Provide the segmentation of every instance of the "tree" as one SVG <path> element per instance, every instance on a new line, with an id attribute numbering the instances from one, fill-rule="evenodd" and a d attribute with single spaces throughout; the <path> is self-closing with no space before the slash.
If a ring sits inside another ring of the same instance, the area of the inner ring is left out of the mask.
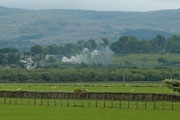
<path id="1" fill-rule="evenodd" d="M 68 56 L 69 54 L 69 56 L 74 55 L 78 54 L 77 53 L 76 45 L 75 45 L 71 43 L 67 43 L 66 45 L 65 43 L 64 50 L 64 55 Z"/>
<path id="2" fill-rule="evenodd" d="M 0 65 L 2 65 L 6 64 L 7 60 L 6 62 L 6 58 L 1 52 L 0 54 Z"/>
<path id="3" fill-rule="evenodd" d="M 56 44 L 53 44 L 48 46 L 49 48 L 49 53 L 52 54 L 58 54 L 59 53 L 58 46 Z"/>
<path id="4" fill-rule="evenodd" d="M 157 61 L 161 64 L 165 64 L 169 63 L 167 59 L 163 58 L 158 58 Z"/>
<path id="5" fill-rule="evenodd" d="M 167 87 L 171 89 L 175 92 L 180 92 L 180 80 L 172 79 L 167 79 L 162 82 L 165 83 Z"/>
<path id="6" fill-rule="evenodd" d="M 168 39 L 167 40 L 164 36 L 158 35 L 152 40 L 139 40 L 135 38 L 137 37 L 131 36 L 121 36 L 118 41 L 115 42 L 110 45 L 111 50 L 115 52 L 115 54 L 134 53 L 158 53 L 156 52 L 162 53 L 166 52 L 167 53 L 180 53 L 180 36 L 175 35 Z"/>
<path id="7" fill-rule="evenodd" d="M 48 60 L 49 63 L 55 63 L 56 62 L 56 58 L 52 56 L 50 56 Z"/>
<path id="8" fill-rule="evenodd" d="M 85 44 L 85 48 L 87 48 L 91 51 L 95 50 L 96 48 L 97 50 L 97 44 L 95 40 L 92 39 L 88 40 Z"/>
<path id="9" fill-rule="evenodd" d="M 134 36 L 121 36 L 119 39 L 119 41 L 123 41 L 122 42 L 130 40 L 136 40 L 138 39 Z"/>
<path id="10" fill-rule="evenodd" d="M 42 46 L 38 45 L 33 45 L 35 46 L 31 47 L 31 52 L 36 53 L 34 54 L 38 54 L 42 53 Z"/>
<path id="11" fill-rule="evenodd" d="M 12 53 L 8 53 L 7 59 L 7 63 L 10 64 L 14 64 L 18 63 L 20 59 L 20 55 L 18 54 Z"/>
<path id="12" fill-rule="evenodd" d="M 166 41 L 165 48 L 167 52 L 174 53 L 180 53 L 180 37 L 175 35 L 173 36 Z"/>
<path id="13" fill-rule="evenodd" d="M 164 36 L 158 35 L 152 40 L 158 45 L 158 46 L 163 47 L 164 43 L 165 45 L 166 38 Z"/>
<path id="14" fill-rule="evenodd" d="M 102 40 L 106 47 L 107 46 L 109 45 L 109 42 L 107 38 L 103 38 Z"/>

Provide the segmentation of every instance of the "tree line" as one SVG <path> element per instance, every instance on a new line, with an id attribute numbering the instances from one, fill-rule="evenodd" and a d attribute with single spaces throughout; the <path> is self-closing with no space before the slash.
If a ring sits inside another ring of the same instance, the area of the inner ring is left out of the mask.
<path id="1" fill-rule="evenodd" d="M 106 40 L 105 38 L 100 41 L 98 41 L 91 39 L 87 41 L 79 41 L 76 43 L 68 43 L 62 46 L 54 44 L 46 46 L 39 45 L 35 45 L 31 47 L 31 51 L 30 52 L 35 55 L 44 55 L 48 54 L 55 55 L 65 56 L 69 57 L 73 55 L 80 54 L 83 50 L 84 48 L 88 48 L 90 52 L 96 49 L 97 50 L 102 49 L 108 46 L 109 46 L 111 50 L 115 53 L 115 55 L 127 54 L 136 53 L 174 53 L 179 54 L 180 52 L 180 37 L 176 35 L 173 36 L 167 39 L 164 36 L 158 35 L 152 40 L 139 40 L 134 36 L 121 36 L 118 41 L 114 42 L 110 44 L 107 38 Z M 21 52 L 14 48 L 4 48 L 0 49 L 0 65 L 2 66 L 12 64 L 18 65 L 19 64 L 20 56 Z M 158 61 L 159 62 L 167 63 L 167 61 L 160 59 Z"/>
<path id="2" fill-rule="evenodd" d="M 35 45 L 31 47 L 31 52 L 37 54 L 46 54 L 59 55 L 70 56 L 78 54 L 82 52 L 84 48 L 88 48 L 90 52 L 96 49 L 100 49 L 108 45 L 109 43 L 107 39 L 103 39 L 98 43 L 97 44 L 96 40 L 91 39 L 87 41 L 83 41 L 81 40 L 76 43 L 68 43 L 63 46 L 59 46 L 55 44 L 49 45 L 47 46 Z"/>
<path id="3" fill-rule="evenodd" d="M 63 68 L 49 69 L 34 69 L 30 70 L 22 69 L 10 69 L 0 68 L 0 82 L 50 82 L 48 83 L 55 82 L 119 82 L 123 81 L 123 76 L 125 77 L 125 81 L 161 81 L 163 80 L 172 78 L 173 79 L 180 79 L 180 69 L 124 69 L 112 68 L 108 68 L 82 67 L 61 67 Z"/>
<path id="4" fill-rule="evenodd" d="M 101 42 L 97 42 L 96 40 L 91 39 L 87 41 L 79 41 L 76 43 L 68 43 L 63 46 L 59 46 L 55 44 L 47 46 L 36 45 L 32 46 L 31 51 L 32 53 L 39 54 L 50 54 L 59 55 L 70 56 L 78 54 L 81 52 L 82 52 L 83 48 L 87 48 L 91 51 L 95 50 L 96 49 L 100 49 L 105 46 L 109 46 L 112 51 L 117 55 L 123 54 L 140 53 L 174 53 L 179 54 L 180 52 L 180 36 L 175 35 L 171 37 L 166 39 L 165 37 L 161 35 L 157 35 L 154 39 L 150 40 L 144 40 L 146 39 L 140 40 L 139 40 L 134 36 L 121 36 L 118 41 L 114 42 L 110 44 L 109 43 L 108 39 L 102 39 L 102 41 Z"/>
<path id="5" fill-rule="evenodd" d="M 175 35 L 167 39 L 164 36 L 158 35 L 152 40 L 139 40 L 135 37 L 133 36 L 124 36 L 120 37 L 118 41 L 115 42 L 110 45 L 111 50 L 113 50 L 117 55 L 121 54 L 132 53 L 175 53 L 179 54 L 180 52 L 180 36 Z"/>
<path id="6" fill-rule="evenodd" d="M 19 64 L 20 57 L 20 53 L 17 49 L 13 48 L 3 48 L 1 49 L 0 50 L 0 65 L 13 64 Z"/>

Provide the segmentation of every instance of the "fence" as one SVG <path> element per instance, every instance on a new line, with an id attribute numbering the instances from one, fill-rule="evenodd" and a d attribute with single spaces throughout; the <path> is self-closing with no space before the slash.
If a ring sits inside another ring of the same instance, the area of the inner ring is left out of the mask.
<path id="1" fill-rule="evenodd" d="M 145 93 L 120 93 L 100 92 L 90 92 L 84 93 L 64 92 L 38 92 L 18 91 L 0 91 L 0 103 L 3 104 L 16 104 L 37 105 L 43 105 L 64 106 L 69 106 L 90 107 L 98 107 L 127 108 L 142 108 L 146 109 L 150 108 L 155 109 L 175 109 L 175 107 L 179 105 L 180 97 L 180 96 L 171 94 L 165 94 Z"/>

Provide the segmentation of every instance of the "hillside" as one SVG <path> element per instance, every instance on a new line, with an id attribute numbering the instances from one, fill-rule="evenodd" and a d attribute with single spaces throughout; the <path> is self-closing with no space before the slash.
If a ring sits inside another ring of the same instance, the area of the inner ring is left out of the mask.
<path id="1" fill-rule="evenodd" d="M 144 36 L 141 35 L 140 38 L 148 39 L 154 37 L 155 34 L 159 34 L 163 33 L 163 35 L 167 36 L 180 33 L 180 21 L 179 23 L 180 15 L 180 9 L 174 10 L 168 10 L 148 12 L 112 12 L 94 11 L 72 10 L 27 10 L 10 8 L 0 7 L 0 47 L 15 47 L 23 49 L 28 48 L 34 44 L 51 44 L 55 43 L 58 44 L 62 44 L 70 42 L 75 42 L 79 40 L 97 39 L 101 39 L 103 37 L 107 37 L 109 40 L 114 41 L 118 39 L 122 35 L 131 35 L 132 31 L 138 38 L 140 33 L 144 34 L 144 30 L 148 30 L 148 32 L 145 31 L 146 35 Z M 139 32 L 134 32 L 134 30 Z"/>
<path id="2" fill-rule="evenodd" d="M 152 40 L 156 35 L 157 37 L 157 33 L 158 34 L 165 36 L 167 38 L 171 37 L 173 34 L 166 32 L 154 30 L 144 29 L 138 29 L 136 30 L 127 30 L 123 33 L 120 35 L 127 36 L 135 36 L 139 39 L 141 40 L 142 39 Z"/>

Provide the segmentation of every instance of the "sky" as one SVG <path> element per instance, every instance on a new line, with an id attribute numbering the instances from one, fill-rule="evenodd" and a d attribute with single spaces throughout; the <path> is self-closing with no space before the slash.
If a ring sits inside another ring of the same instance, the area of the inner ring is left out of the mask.
<path id="1" fill-rule="evenodd" d="M 88 10 L 107 11 L 149 11 L 167 9 L 175 9 L 180 8 L 180 0 L 0 0 L 0 6 L 11 7 L 15 8 L 32 9 L 75 9 Z"/>

